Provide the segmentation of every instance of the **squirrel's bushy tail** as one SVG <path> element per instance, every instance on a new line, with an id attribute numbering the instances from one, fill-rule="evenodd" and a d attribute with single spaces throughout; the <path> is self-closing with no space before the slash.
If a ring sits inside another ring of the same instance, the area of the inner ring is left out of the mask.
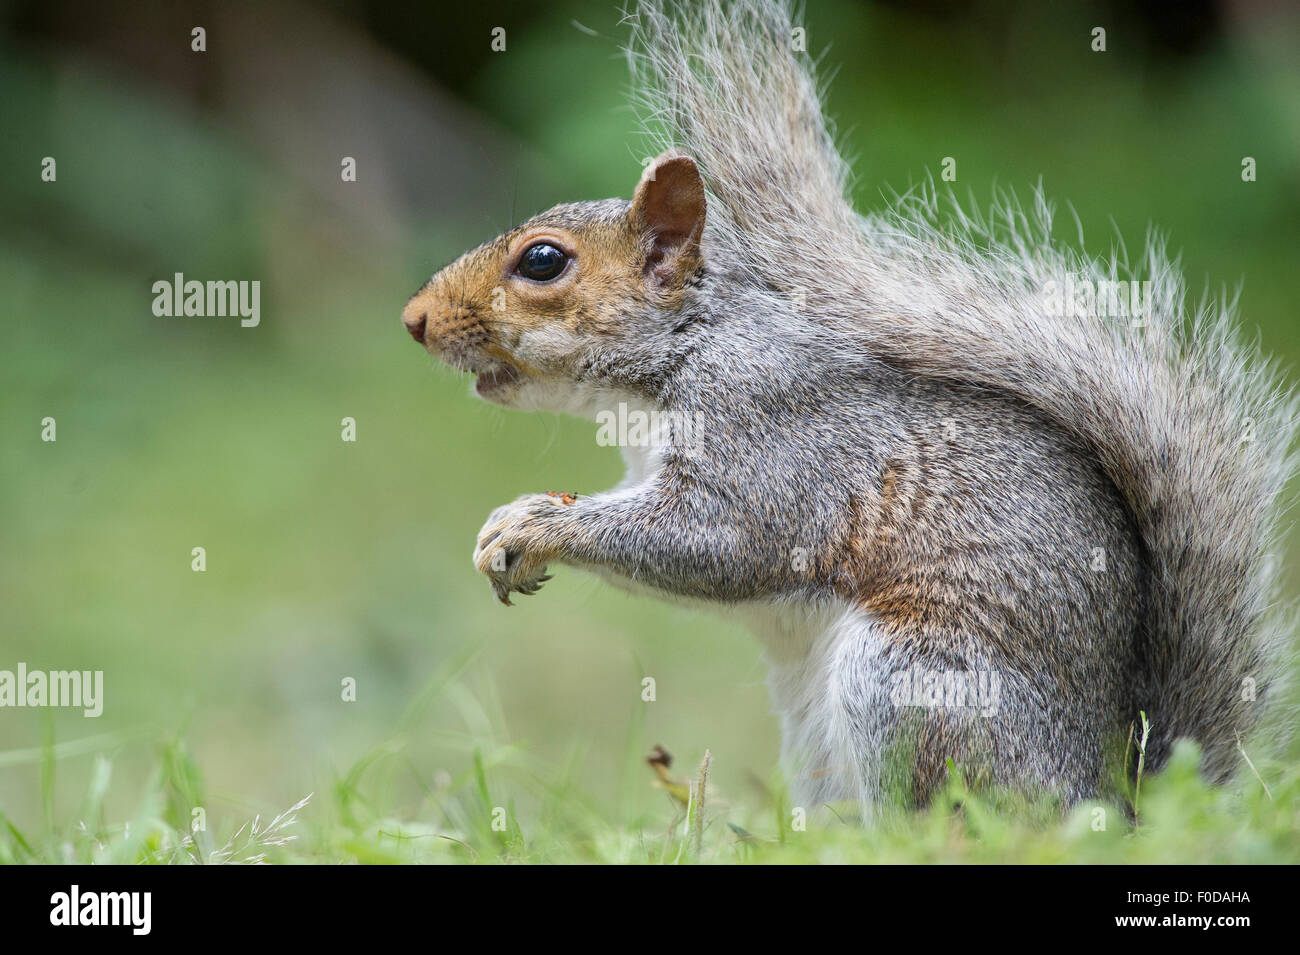
<path id="1" fill-rule="evenodd" d="M 809 314 L 893 366 L 1000 390 L 1036 406 L 1089 444 L 1123 496 L 1145 541 L 1152 572 L 1151 616 L 1137 692 L 1153 728 L 1147 763 L 1159 767 L 1176 737 L 1200 742 L 1206 775 L 1221 781 L 1236 767 L 1238 743 L 1258 717 L 1289 622 L 1277 605 L 1279 494 L 1292 472 L 1296 403 L 1271 364 L 1240 340 L 1230 300 L 1188 303 L 1183 279 L 1156 239 L 1132 267 L 1122 253 L 1100 264 L 1055 246 L 1050 234 L 1051 210 L 1038 192 L 1029 211 L 1005 199 L 984 217 L 954 205 L 941 211 L 932 187 L 901 198 L 884 215 L 858 216 L 847 199 L 848 172 L 821 111 L 817 84 L 787 5 L 779 0 L 672 2 L 644 0 L 629 17 L 634 32 L 630 51 L 651 135 L 696 157 L 710 190 L 706 240 L 741 262 L 756 283 L 789 295 Z M 1070 283 L 1108 295 L 1119 287 L 1128 309 L 1072 308 Z"/>

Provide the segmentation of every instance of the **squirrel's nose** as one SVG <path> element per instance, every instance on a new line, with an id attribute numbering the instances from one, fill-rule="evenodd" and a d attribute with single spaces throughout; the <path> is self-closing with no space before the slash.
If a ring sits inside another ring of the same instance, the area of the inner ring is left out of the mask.
<path id="1" fill-rule="evenodd" d="M 427 319 L 427 311 L 425 307 L 412 301 L 405 308 L 402 315 L 402 322 L 415 341 L 424 344 Z"/>

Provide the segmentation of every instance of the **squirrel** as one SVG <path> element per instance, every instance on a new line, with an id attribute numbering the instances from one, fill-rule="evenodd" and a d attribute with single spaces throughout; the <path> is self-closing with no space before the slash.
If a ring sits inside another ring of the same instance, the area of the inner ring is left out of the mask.
<path id="1" fill-rule="evenodd" d="M 1232 303 L 1187 304 L 1184 282 L 1156 239 L 1142 261 L 1150 288 L 1144 314 L 1114 317 L 1095 307 L 1051 307 L 1050 288 L 1122 281 L 1127 263 L 1092 261 L 1051 241 L 1051 208 L 1038 189 L 1031 209 L 1005 198 L 989 216 L 942 205 L 932 186 L 893 200 L 887 213 L 858 214 L 808 58 L 790 48 L 797 19 L 784 0 L 642 0 L 631 14 L 630 60 L 660 153 L 645 169 L 632 198 L 559 204 L 469 252 L 434 275 L 404 306 L 404 328 L 433 355 L 474 377 L 477 396 L 507 408 L 568 413 L 599 421 L 620 406 L 662 417 L 654 442 L 625 442 L 626 479 L 612 490 L 577 497 L 529 493 L 490 514 L 472 556 L 500 601 L 537 592 L 553 564 L 587 569 L 631 589 L 715 606 L 750 622 L 762 643 L 794 797 L 806 804 L 840 800 L 925 806 L 957 766 L 981 782 L 1055 794 L 1067 805 L 1106 793 L 1142 751 L 1147 772 L 1159 769 L 1180 737 L 1199 743 L 1203 776 L 1227 782 L 1276 676 L 1277 651 L 1290 631 L 1276 599 L 1281 489 L 1293 471 L 1295 399 L 1272 365 L 1240 340 Z"/>

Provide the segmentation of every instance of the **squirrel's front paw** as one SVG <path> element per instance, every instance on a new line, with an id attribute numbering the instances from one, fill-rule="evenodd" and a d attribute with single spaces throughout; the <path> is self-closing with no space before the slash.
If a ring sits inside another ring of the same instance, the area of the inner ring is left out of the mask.
<path id="1" fill-rule="evenodd" d="M 547 522 L 559 510 L 571 505 L 573 497 L 548 494 L 532 494 L 523 496 L 493 512 L 479 533 L 473 557 L 476 568 L 488 577 L 497 598 L 507 605 L 511 605 L 510 594 L 514 592 L 530 595 L 537 592 L 543 582 L 550 579 L 545 573 L 547 563 L 554 558 L 555 552 Z"/>

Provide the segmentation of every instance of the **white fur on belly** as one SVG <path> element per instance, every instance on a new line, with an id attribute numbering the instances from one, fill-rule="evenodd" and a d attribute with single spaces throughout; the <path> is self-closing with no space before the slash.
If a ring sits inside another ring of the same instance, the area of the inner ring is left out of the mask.
<path id="1" fill-rule="evenodd" d="M 743 606 L 740 613 L 763 644 L 769 668 L 769 691 L 782 728 L 782 759 L 795 801 L 807 810 L 828 801 L 854 800 L 867 807 L 879 799 L 880 755 L 893 714 L 887 690 L 886 646 L 877 621 L 868 614 L 837 600 L 814 606 L 802 601 L 762 601 Z"/>

